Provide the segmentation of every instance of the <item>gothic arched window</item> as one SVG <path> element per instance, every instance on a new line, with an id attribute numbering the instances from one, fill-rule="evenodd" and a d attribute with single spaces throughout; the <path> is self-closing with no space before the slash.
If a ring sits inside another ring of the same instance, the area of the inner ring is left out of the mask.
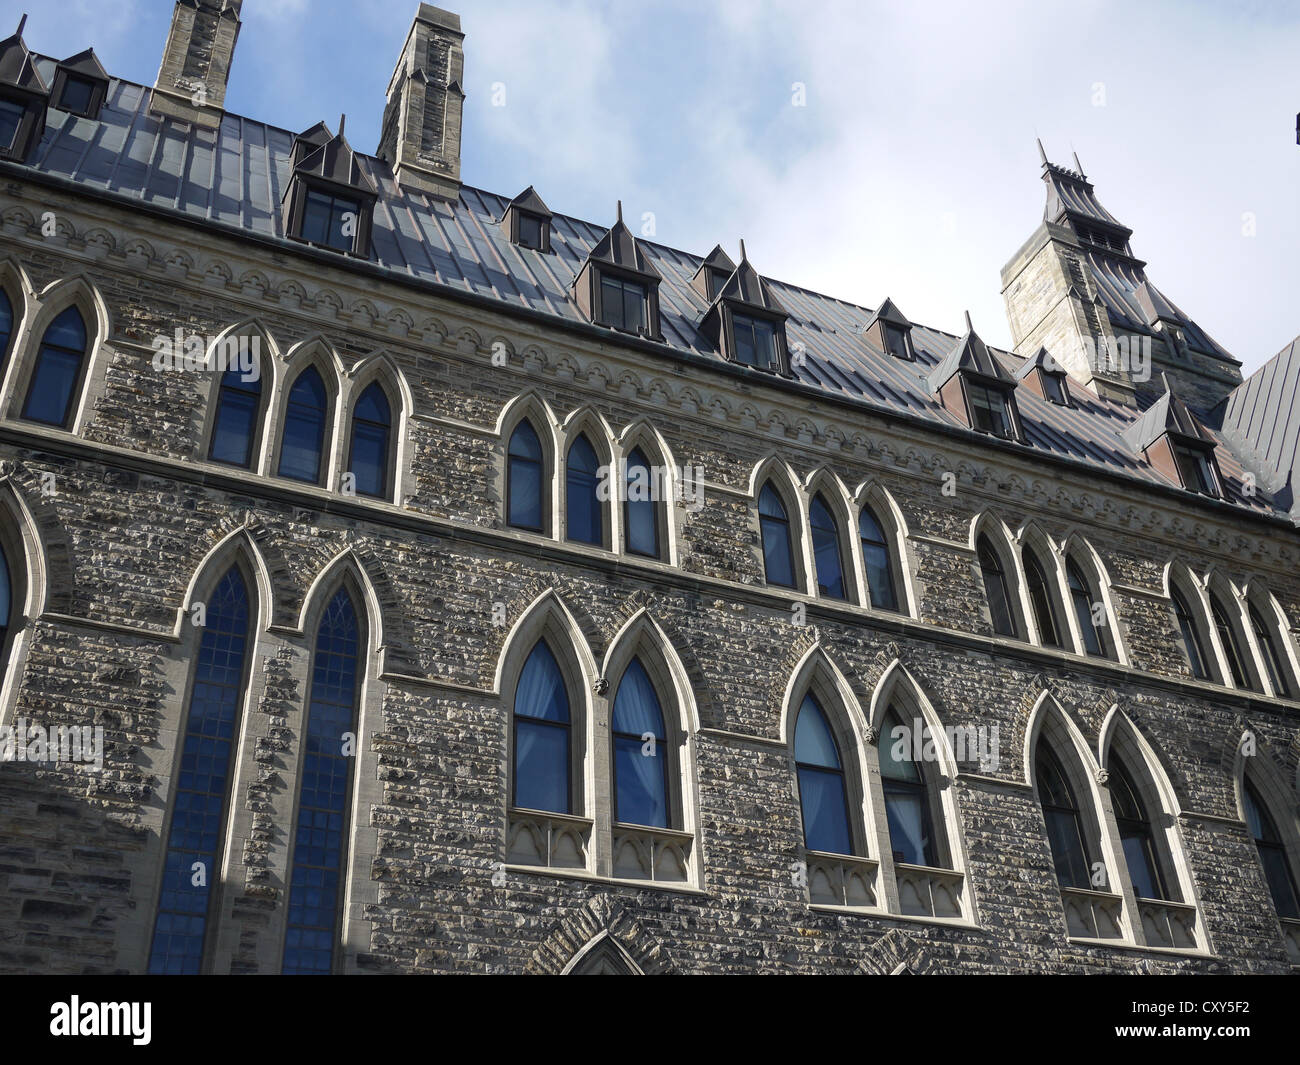
<path id="1" fill-rule="evenodd" d="M 795 588 L 794 560 L 790 524 L 786 508 L 778 492 L 769 481 L 762 489 L 759 496 L 758 507 L 766 582 L 770 585 L 789 588 Z"/>
<path id="2" fill-rule="evenodd" d="M 354 476 L 356 494 L 384 499 L 390 496 L 390 472 L 392 460 L 392 419 L 389 399 L 381 385 L 375 381 L 362 392 L 354 407 L 351 424 L 351 440 L 348 469 Z"/>
<path id="3" fill-rule="evenodd" d="M 1207 660 L 1195 620 L 1182 594 L 1175 588 L 1171 587 L 1170 596 L 1176 620 L 1193 675 L 1199 679 L 1207 679 L 1209 675 L 1206 665 Z"/>
<path id="4" fill-rule="evenodd" d="M 327 410 L 327 392 L 319 372 L 313 367 L 307 367 L 298 376 L 288 395 L 284 418 L 278 472 L 280 476 L 315 484 L 320 482 L 328 417 Z"/>
<path id="5" fill-rule="evenodd" d="M 859 529 L 871 605 L 877 609 L 895 611 L 899 610 L 899 599 L 895 584 L 893 560 L 890 545 L 882 526 L 869 506 L 863 506 L 859 519 Z"/>
<path id="6" fill-rule="evenodd" d="M 819 594 L 829 598 L 842 600 L 847 598 L 846 593 L 840 545 L 839 528 L 822 494 L 818 494 L 812 500 L 809 510 L 813 549 Z"/>
<path id="7" fill-rule="evenodd" d="M 516 426 L 509 440 L 507 478 L 507 521 L 510 526 L 540 532 L 544 530 L 545 500 L 544 474 L 545 466 L 541 442 L 531 423 L 525 419 Z"/>
<path id="8" fill-rule="evenodd" d="M 1289 671 L 1275 640 L 1273 630 L 1265 621 L 1264 617 L 1253 602 L 1249 606 L 1249 613 L 1252 625 L 1265 667 L 1275 693 L 1284 698 L 1291 698 L 1293 693 L 1289 679 Z"/>
<path id="9" fill-rule="evenodd" d="M 917 749 L 924 751 L 927 725 L 918 717 L 904 725 L 895 709 L 889 708 L 879 743 L 881 773 L 893 856 L 896 862 L 939 868 L 943 859 L 943 849 L 937 833 L 934 812 L 934 797 L 924 762 L 915 760 Z"/>
<path id="10" fill-rule="evenodd" d="M 1093 656 L 1112 657 L 1110 636 L 1103 607 L 1099 607 L 1087 579 L 1072 558 L 1066 558 L 1066 569 L 1071 598 L 1086 653 Z"/>
<path id="11" fill-rule="evenodd" d="M 1054 597 L 1050 590 L 1045 573 L 1036 553 L 1026 545 L 1023 556 L 1028 593 L 1043 646 L 1062 647 L 1061 629 L 1057 621 Z"/>
<path id="12" fill-rule="evenodd" d="M 977 554 L 993 627 L 996 633 L 1019 639 L 1015 616 L 1012 606 L 1009 587 L 1001 560 L 986 536 L 981 534 L 977 541 Z"/>
<path id="13" fill-rule="evenodd" d="M 357 728 L 361 646 L 356 609 L 349 591 L 341 587 L 331 600 L 319 624 L 313 658 L 296 821 L 289 875 L 288 920 L 282 969 L 283 973 L 324 974 L 332 973 L 339 934 L 350 821 L 349 812 L 350 784 L 357 747 Z"/>
<path id="14" fill-rule="evenodd" d="M 224 372 L 218 393 L 216 412 L 209 452 L 209 457 L 214 461 L 245 468 L 251 464 L 258 427 L 261 404 L 262 382 L 260 375 L 253 381 L 238 368 L 230 368 Z"/>
<path id="15" fill-rule="evenodd" d="M 1243 797 L 1247 824 L 1253 837 L 1278 916 L 1294 920 L 1300 919 L 1300 896 L 1282 837 L 1265 804 L 1248 778 L 1244 782 Z"/>
<path id="16" fill-rule="evenodd" d="M 53 319 L 43 336 L 32 372 L 22 415 L 24 419 L 64 428 L 70 425 L 87 358 L 87 330 L 81 314 L 75 307 L 69 307 Z"/>
<path id="17" fill-rule="evenodd" d="M 851 855 L 855 853 L 850 825 L 847 786 L 839 749 L 824 713 L 813 695 L 809 693 L 804 698 L 796 720 L 794 750 L 805 845 L 810 850 Z"/>
<path id="18" fill-rule="evenodd" d="M 1237 634 L 1227 610 L 1217 593 L 1213 589 L 1210 593 L 1211 610 L 1224 653 L 1227 659 L 1231 677 L 1237 688 L 1252 688 L 1241 647 Z"/>
<path id="19" fill-rule="evenodd" d="M 622 675 L 613 709 L 612 730 L 614 783 L 614 821 L 618 823 L 667 828 L 671 821 L 668 774 L 668 747 L 662 710 L 654 687 L 639 659 L 633 659 Z"/>
<path id="20" fill-rule="evenodd" d="M 163 874 L 154 926 L 148 971 L 152 974 L 198 974 L 202 968 L 213 908 L 213 889 L 218 883 L 235 748 L 238 741 L 247 674 L 250 608 L 246 582 L 238 567 L 232 567 L 219 581 L 205 605 L 205 621 L 191 680 L 184 733 L 174 771 L 176 780 L 163 860 Z"/>
<path id="21" fill-rule="evenodd" d="M 1093 863 L 1082 813 L 1064 768 L 1046 741 L 1039 741 L 1035 764 L 1036 779 L 1057 878 L 1061 887 L 1091 889 L 1091 871 Z"/>
<path id="22" fill-rule="evenodd" d="M 624 510 L 625 522 L 625 548 L 627 552 L 654 558 L 660 558 L 659 505 L 656 499 L 659 489 L 653 469 L 641 448 L 633 448 L 626 461 L 626 482 Z"/>
<path id="23" fill-rule="evenodd" d="M 566 462 L 566 535 L 569 540 L 600 546 L 605 544 L 605 504 L 599 497 L 600 463 L 595 450 L 586 435 L 578 435 L 570 446 Z"/>
<path id="24" fill-rule="evenodd" d="M 1117 754 L 1112 754 L 1110 769 L 1110 788 L 1115 818 L 1131 883 L 1138 898 L 1178 901 L 1169 892 L 1162 869 L 1154 831 L 1133 777 Z"/>
<path id="25" fill-rule="evenodd" d="M 516 689 L 513 712 L 513 807 L 560 813 L 571 813 L 571 722 L 569 694 L 558 664 L 546 641 L 540 640 L 525 661 Z"/>

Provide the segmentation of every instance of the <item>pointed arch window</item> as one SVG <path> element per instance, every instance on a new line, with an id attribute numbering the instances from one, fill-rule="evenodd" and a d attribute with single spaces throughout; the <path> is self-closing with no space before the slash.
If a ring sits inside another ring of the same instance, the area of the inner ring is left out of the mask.
<path id="1" fill-rule="evenodd" d="M 1027 587 L 1041 641 L 1044 646 L 1063 647 L 1057 620 L 1053 596 L 1050 591 L 1045 573 L 1035 551 L 1027 546 L 1024 551 L 1024 562 Z"/>
<path id="2" fill-rule="evenodd" d="M 224 372 L 218 393 L 217 406 L 209 456 L 214 461 L 245 468 L 251 464 L 261 405 L 262 383 L 260 375 L 254 380 L 237 368 L 231 368 Z"/>
<path id="3" fill-rule="evenodd" d="M 1228 612 L 1218 594 L 1211 589 L 1210 596 L 1211 610 L 1223 650 L 1228 662 L 1230 675 L 1237 688 L 1254 688 L 1249 679 L 1240 643 Z"/>
<path id="4" fill-rule="evenodd" d="M 13 332 L 13 314 L 12 305 L 7 293 L 4 289 L 0 287 L 0 368 L 5 364 Z"/>
<path id="5" fill-rule="evenodd" d="M 355 405 L 352 418 L 350 451 L 348 469 L 354 475 L 356 494 L 384 499 L 390 496 L 391 437 L 392 427 L 391 408 L 387 394 L 377 381 L 364 390 Z"/>
<path id="6" fill-rule="evenodd" d="M 626 484 L 624 510 L 625 520 L 625 548 L 630 553 L 653 558 L 660 558 L 659 509 L 656 499 L 657 491 L 653 469 L 641 448 L 633 448 L 626 461 Z"/>
<path id="7" fill-rule="evenodd" d="M 1246 821 L 1257 848 L 1261 864 L 1279 917 L 1294 920 L 1300 919 L 1300 896 L 1283 840 L 1272 817 L 1250 780 L 1245 778 L 1243 793 Z"/>
<path id="8" fill-rule="evenodd" d="M 1000 557 L 991 544 L 987 536 L 981 534 L 977 541 L 977 554 L 993 627 L 997 634 L 1014 638 L 1020 638 L 1012 605 L 1009 587 Z"/>
<path id="9" fill-rule="evenodd" d="M 313 367 L 308 367 L 299 374 L 290 391 L 286 405 L 278 471 L 280 476 L 315 484 L 321 480 L 322 462 L 327 424 L 327 392 L 319 372 Z"/>
<path id="10" fill-rule="evenodd" d="M 859 518 L 859 529 L 871 605 L 876 609 L 895 611 L 899 610 L 899 600 L 895 583 L 893 562 L 890 546 L 881 524 L 869 506 L 863 506 Z"/>
<path id="11" fill-rule="evenodd" d="M 600 463 L 596 452 L 586 435 L 582 434 L 575 439 L 569 449 L 566 461 L 566 535 L 569 540 L 600 546 L 605 545 L 605 507 L 599 495 Z"/>
<path id="12" fill-rule="evenodd" d="M 934 799 L 923 761 L 916 761 L 917 738 L 914 728 L 928 734 L 928 727 L 918 718 L 904 726 L 896 709 L 891 706 L 886 715 L 880 745 L 880 765 L 890 837 L 894 860 L 905 864 L 940 867 L 943 852 L 937 833 L 933 807 Z M 921 751 L 933 741 L 922 735 Z"/>
<path id="13" fill-rule="evenodd" d="M 1109 785 L 1113 803 L 1113 808 L 1131 883 L 1137 898 L 1178 901 L 1177 895 L 1169 892 L 1158 855 L 1156 840 L 1148 814 L 1132 776 L 1118 754 L 1112 754 Z"/>
<path id="14" fill-rule="evenodd" d="M 1036 780 L 1058 883 L 1065 888 L 1092 889 L 1091 878 L 1092 858 L 1081 810 L 1064 768 L 1047 742 L 1039 742 L 1035 765 Z"/>
<path id="15" fill-rule="evenodd" d="M 85 367 L 87 352 L 87 332 L 84 320 L 77 307 L 68 307 L 55 318 L 46 330 L 40 345 L 24 405 L 22 417 L 27 420 L 62 428 L 70 426 Z"/>
<path id="16" fill-rule="evenodd" d="M 794 749 L 805 845 L 809 850 L 850 855 L 855 854 L 850 825 L 847 787 L 840 752 L 828 722 L 816 698 L 810 693 L 804 697 L 796 722 Z"/>
<path id="17" fill-rule="evenodd" d="M 668 771 L 668 747 L 662 710 L 654 686 L 639 659 L 633 659 L 623 674 L 614 704 L 612 726 L 614 784 L 614 819 L 617 823 L 666 828 L 671 824 Z"/>
<path id="18" fill-rule="evenodd" d="M 789 588 L 795 587 L 793 550 L 789 518 L 785 505 L 776 489 L 768 481 L 760 492 L 758 506 L 766 584 Z"/>
<path id="19" fill-rule="evenodd" d="M 358 716 L 360 635 L 355 604 L 346 588 L 340 588 L 330 601 L 318 628 L 313 659 L 292 859 L 289 875 L 288 916 L 282 968 L 285 974 L 327 974 L 333 971 L 338 944 L 350 821 L 349 805 Z"/>
<path id="20" fill-rule="evenodd" d="M 1104 608 L 1099 608 L 1087 580 L 1073 559 L 1067 557 L 1066 564 L 1068 585 L 1077 621 L 1087 654 L 1102 657 L 1113 657 L 1110 637 L 1106 621 Z"/>
<path id="21" fill-rule="evenodd" d="M 819 493 L 812 499 L 809 512 L 818 589 L 820 595 L 833 599 L 846 600 L 844 577 L 838 526 L 823 496 Z"/>
<path id="22" fill-rule="evenodd" d="M 1253 602 L 1249 606 L 1249 613 L 1253 630 L 1274 692 L 1284 698 L 1293 698 L 1293 691 L 1289 678 L 1289 671 L 1275 640 L 1273 630 L 1265 621 L 1264 617 Z"/>
<path id="23" fill-rule="evenodd" d="M 231 567 L 219 581 L 205 605 L 206 616 L 190 686 L 188 706 L 164 855 L 162 884 L 154 923 L 148 970 L 151 974 L 199 974 L 211 932 L 215 887 L 219 880 L 221 855 L 227 829 L 230 783 L 248 673 L 249 601 L 246 582 L 238 567 Z"/>
<path id="24" fill-rule="evenodd" d="M 526 660 L 516 689 L 513 714 L 513 807 L 566 814 L 571 811 L 571 720 L 569 694 L 562 673 L 549 645 L 543 640 L 538 642 Z"/>
<path id="25" fill-rule="evenodd" d="M 509 440 L 507 476 L 507 523 L 514 527 L 539 532 L 544 530 L 545 495 L 544 486 L 544 460 L 541 442 L 530 421 L 524 419 L 516 426 Z"/>
<path id="26" fill-rule="evenodd" d="M 1208 679 L 1209 675 L 1206 665 L 1207 660 L 1194 618 L 1186 600 L 1177 588 L 1170 587 L 1170 596 L 1176 620 L 1193 675 L 1199 679 Z"/>

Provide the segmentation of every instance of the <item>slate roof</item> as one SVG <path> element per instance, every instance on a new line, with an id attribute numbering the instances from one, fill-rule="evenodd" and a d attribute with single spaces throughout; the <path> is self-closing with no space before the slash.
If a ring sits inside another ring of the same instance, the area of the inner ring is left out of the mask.
<path id="1" fill-rule="evenodd" d="M 1175 393 L 1165 377 L 1163 394 L 1131 425 L 1123 433 L 1124 440 L 1136 450 L 1146 449 L 1168 431 L 1195 440 L 1202 439 L 1214 443 L 1214 437 L 1195 417 L 1180 398 Z"/>
<path id="2" fill-rule="evenodd" d="M 958 372 L 975 374 L 1009 384 L 1014 384 L 1013 377 L 977 334 L 967 312 L 966 319 L 966 332 L 926 378 L 931 389 L 934 393 Z"/>
<path id="3" fill-rule="evenodd" d="M 1277 477 L 1283 485 L 1274 502 L 1300 515 L 1300 447 L 1300 337 L 1297 337 L 1234 390 L 1224 403 L 1222 435 L 1261 472 Z"/>
<path id="4" fill-rule="evenodd" d="M 677 350 L 708 358 L 722 358 L 698 328 L 709 306 L 689 282 L 704 262 L 699 255 L 632 238 L 566 215 L 553 214 L 551 255 L 511 244 L 499 223 L 511 199 L 465 185 L 456 205 L 397 187 L 387 162 L 356 152 L 355 167 L 378 191 L 372 229 L 372 256 L 379 266 L 405 277 L 420 279 L 575 322 L 586 322 L 571 291 L 574 279 L 594 250 L 624 256 L 658 273 L 663 342 Z M 284 238 L 280 207 L 289 177 L 293 132 L 229 113 L 215 131 L 148 114 L 149 88 L 114 78 L 98 120 L 51 110 L 44 137 L 28 161 L 31 168 L 198 219 L 216 221 L 267 237 Z M 787 333 L 790 343 L 802 342 L 806 356 L 793 372 L 801 382 L 878 408 L 953 427 L 960 426 L 931 393 L 926 378 L 958 348 L 953 334 L 914 323 L 911 333 L 917 361 L 901 361 L 880 350 L 862 335 L 873 310 L 765 277 L 763 288 L 789 314 Z M 1019 388 L 1017 398 L 1027 444 L 1034 449 L 1112 470 L 1154 484 L 1169 485 L 1120 435 L 1139 415 L 1074 383 L 1075 406 L 1061 407 Z M 1229 498 L 1241 506 L 1275 513 L 1276 507 L 1261 493 L 1246 499 L 1233 489 L 1243 473 L 1237 459 L 1220 447 L 1220 465 L 1229 483 Z M 1116 275 L 1102 284 L 1109 307 L 1125 307 L 1144 278 Z M 987 347 L 990 362 L 1011 377 L 1025 360 Z M 43 56 L 36 63 L 49 82 L 56 62 Z"/>

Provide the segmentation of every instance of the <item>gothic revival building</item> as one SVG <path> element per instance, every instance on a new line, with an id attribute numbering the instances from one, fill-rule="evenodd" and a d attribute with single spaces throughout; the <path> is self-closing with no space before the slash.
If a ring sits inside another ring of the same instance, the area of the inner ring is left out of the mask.
<path id="1" fill-rule="evenodd" d="M 377 154 L 354 151 L 341 124 L 293 132 L 223 109 L 240 22 L 240 0 L 178 0 L 155 86 L 113 78 L 88 48 L 66 59 L 31 51 L 21 31 L 0 43 L 0 626 L 0 969 L 11 972 L 1284 972 L 1300 963 L 1298 764 L 1300 757 L 1300 540 L 1294 523 L 1300 352 L 1294 345 L 1244 382 L 1237 361 L 1158 289 L 1083 171 L 1043 160 L 1047 211 L 1001 278 L 1015 350 L 992 349 L 968 319 L 958 335 L 908 319 L 904 300 L 864 309 L 762 275 L 762 249 L 684 251 L 554 212 L 533 187 L 510 199 L 461 182 L 463 38 L 458 17 L 421 3 L 391 78 Z"/>

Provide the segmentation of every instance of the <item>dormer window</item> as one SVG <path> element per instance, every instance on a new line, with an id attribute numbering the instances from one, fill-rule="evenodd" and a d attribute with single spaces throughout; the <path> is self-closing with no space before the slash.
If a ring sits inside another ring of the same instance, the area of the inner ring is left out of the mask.
<path id="1" fill-rule="evenodd" d="M 550 251 L 551 213 L 531 185 L 512 200 L 507 206 L 502 218 L 501 225 L 509 240 L 518 246 L 545 253 Z"/>
<path id="2" fill-rule="evenodd" d="M 304 241 L 330 247 L 342 252 L 350 252 L 353 248 L 355 231 L 361 208 L 358 199 L 337 195 L 320 189 L 308 188 L 306 195 L 305 206 L 300 236 Z"/>
<path id="3" fill-rule="evenodd" d="M 970 411 L 972 428 L 1005 439 L 1016 439 L 1016 433 L 1009 394 L 1003 389 L 970 379 L 964 382 Z"/>
<path id="4" fill-rule="evenodd" d="M 708 272 L 708 297 L 711 301 L 716 298 L 726 285 L 731 273 L 722 269 L 711 268 Z"/>
<path id="5" fill-rule="evenodd" d="M 56 105 L 59 109 L 83 116 L 89 115 L 95 88 L 94 83 L 85 78 L 70 75 L 65 79 Z"/>
<path id="6" fill-rule="evenodd" d="M 1183 487 L 1195 492 L 1212 497 L 1218 497 L 1217 481 L 1211 457 L 1204 448 L 1186 443 L 1171 441 L 1174 457 Z"/>
<path id="7" fill-rule="evenodd" d="M 890 323 L 885 323 L 884 332 L 887 350 L 892 356 L 903 359 L 912 359 L 910 336 L 908 331 Z"/>
<path id="8" fill-rule="evenodd" d="M 602 324 L 627 332 L 640 333 L 646 325 L 646 285 L 606 273 L 602 270 L 600 289 L 600 309 L 596 319 Z"/>
<path id="9" fill-rule="evenodd" d="M 776 370 L 778 365 L 776 330 L 771 322 L 745 315 L 732 313 L 732 322 L 735 339 L 736 362 L 767 370 Z"/>
<path id="10" fill-rule="evenodd" d="M 1045 397 L 1048 401 L 1058 405 L 1067 406 L 1069 402 L 1063 375 L 1051 374 L 1044 374 L 1041 379 Z"/>
<path id="11" fill-rule="evenodd" d="M 106 99 L 109 85 L 109 77 L 91 48 L 60 62 L 56 68 L 50 94 L 51 106 L 78 116 L 97 119 Z"/>
<path id="12" fill-rule="evenodd" d="M 373 182 L 366 174 L 341 131 L 336 137 L 321 123 L 297 137 L 290 155 L 293 168 L 285 193 L 285 232 L 290 237 L 317 247 L 331 249 L 341 253 L 365 257 L 369 255 L 372 214 L 377 195 Z"/>
<path id="13" fill-rule="evenodd" d="M 0 99 L 0 150 L 7 150 L 12 148 L 17 134 L 26 112 L 26 108 L 20 103 L 6 99 Z"/>
<path id="14" fill-rule="evenodd" d="M 862 329 L 863 336 L 873 344 L 894 358 L 910 361 L 915 361 L 915 352 L 911 338 L 911 324 L 887 297 Z"/>

